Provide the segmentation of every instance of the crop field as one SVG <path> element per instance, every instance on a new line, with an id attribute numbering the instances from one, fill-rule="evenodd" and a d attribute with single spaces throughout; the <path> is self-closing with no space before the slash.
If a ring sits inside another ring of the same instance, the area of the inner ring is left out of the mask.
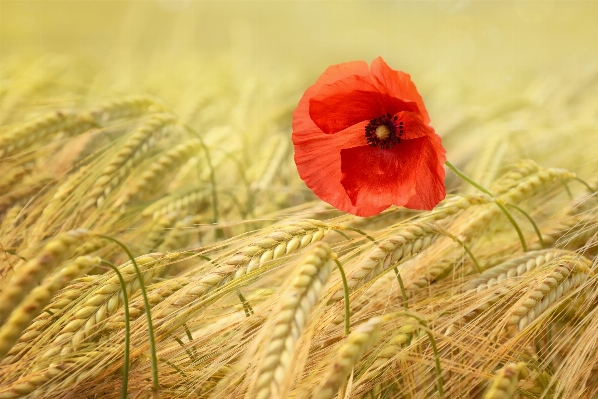
<path id="1" fill-rule="evenodd" d="M 0 398 L 313 398 L 317 399 L 448 398 L 598 398 L 598 40 L 598 3 L 591 1 L 392 1 L 388 2 L 280 1 L 1 1 L 0 6 Z M 446 198 L 430 211 L 392 206 L 375 216 L 361 217 L 340 211 L 318 198 L 300 178 L 294 161 L 293 114 L 302 95 L 330 65 L 362 59 L 369 64 L 381 55 L 392 68 L 411 74 L 449 159 L 466 177 L 446 168 Z"/>

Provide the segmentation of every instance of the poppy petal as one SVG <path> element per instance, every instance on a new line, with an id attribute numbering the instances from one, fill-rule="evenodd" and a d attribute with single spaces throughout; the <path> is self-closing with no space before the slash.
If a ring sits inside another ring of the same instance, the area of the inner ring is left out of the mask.
<path id="1" fill-rule="evenodd" d="M 309 188 L 320 198 L 340 210 L 361 216 L 368 216 L 375 215 L 386 209 L 388 205 L 382 207 L 378 206 L 366 206 L 359 208 L 355 207 L 347 195 L 344 188 L 341 184 L 341 149 L 365 145 L 366 141 L 364 133 L 365 123 L 352 126 L 341 134 L 331 135 L 325 134 L 318 128 L 299 130 L 294 129 L 292 137 L 295 149 L 295 162 L 300 176 Z"/>
<path id="2" fill-rule="evenodd" d="M 320 129 L 315 125 L 309 114 L 309 100 L 316 95 L 323 85 L 334 82 L 338 80 L 357 75 L 365 75 L 369 74 L 369 69 L 368 64 L 363 61 L 356 61 L 330 66 L 326 70 L 318 79 L 315 84 L 309 87 L 303 95 L 299 102 L 298 106 L 293 113 L 292 127 L 293 129 L 293 139 L 296 135 L 300 135 L 306 132 L 317 132 L 322 133 Z"/>
<path id="3" fill-rule="evenodd" d="M 446 151 L 442 146 L 441 139 L 438 135 L 434 134 L 429 137 L 423 149 L 423 154 L 424 158 L 415 172 L 415 193 L 404 206 L 411 209 L 430 210 L 446 197 L 446 191 L 444 183 L 445 175 L 444 163 L 446 162 Z"/>
<path id="4" fill-rule="evenodd" d="M 352 76 L 330 84 L 323 85 L 317 95 L 309 100 L 309 115 L 316 125 L 325 133 L 331 134 L 339 132 L 357 123 L 379 117 L 385 114 L 393 115 L 401 111 L 419 112 L 417 104 L 404 101 L 380 90 L 368 77 L 358 76 Z"/>
<path id="5" fill-rule="evenodd" d="M 293 131 L 292 138 L 295 150 L 295 161 L 301 178 L 320 198 L 341 210 L 360 216 L 370 216 L 378 214 L 392 204 L 408 206 L 417 209 L 430 209 L 444 197 L 444 168 L 445 152 L 440 143 L 440 139 L 428 125 L 428 115 L 418 94 L 408 75 L 391 69 L 380 59 L 375 61 L 370 69 L 366 63 L 359 61 L 331 66 L 318 79 L 315 84 L 306 90 L 293 114 Z M 387 170 L 383 176 L 374 176 L 369 183 L 366 174 L 356 165 L 351 165 L 355 148 L 374 152 L 381 149 L 368 146 L 364 131 L 370 120 L 381 117 L 392 118 L 397 133 L 403 132 L 400 142 L 393 148 L 384 150 L 388 155 L 394 151 L 402 158 L 361 156 L 365 168 Z M 380 185 L 391 191 L 391 195 L 380 195 L 376 190 Z M 350 107 L 352 115 L 341 107 L 352 101 L 356 108 Z M 357 100 L 347 91 L 349 86 L 357 93 Z M 406 168 L 401 169 L 401 162 L 413 169 L 409 174 Z M 316 104 L 310 116 L 310 100 Z M 388 179 L 394 172 L 395 178 L 394 185 Z M 319 109 L 317 103 L 323 99 L 325 103 Z M 373 116 L 366 114 L 373 109 L 377 111 Z M 369 190 L 375 195 L 361 195 Z M 365 99 L 366 106 L 356 103 Z M 356 86 L 362 90 L 355 90 Z"/>
<path id="6" fill-rule="evenodd" d="M 387 207 L 393 204 L 404 205 L 415 192 L 415 186 L 413 168 L 417 166 L 418 159 L 417 155 L 424 139 L 414 139 L 400 144 L 390 149 L 382 149 L 377 147 L 365 146 L 350 148 L 341 150 L 341 169 L 342 173 L 341 182 L 353 205 L 357 207 L 374 205 Z"/>
<path id="7" fill-rule="evenodd" d="M 403 72 L 394 70 L 388 66 L 382 58 L 378 57 L 373 61 L 370 69 L 372 74 L 379 85 L 389 92 L 393 97 L 399 98 L 405 101 L 416 103 L 425 125 L 430 123 L 430 119 L 421 96 L 418 92 L 416 86 L 411 80 L 410 75 Z"/>
<path id="8" fill-rule="evenodd" d="M 416 205 L 415 209 L 432 209 L 439 201 L 433 202 L 438 196 L 438 192 L 442 191 L 444 199 L 444 175 L 440 176 L 437 169 L 438 157 L 436 146 L 428 136 L 404 141 L 390 149 L 383 149 L 375 147 L 365 146 L 351 148 L 341 150 L 341 165 L 342 175 L 341 182 L 353 204 L 358 208 L 362 206 L 388 206 L 392 205 L 405 206 L 410 202 Z M 433 191 L 428 194 L 427 189 Z M 426 178 L 419 181 L 422 177 Z"/>
<path id="9" fill-rule="evenodd" d="M 434 135 L 434 129 L 423 122 L 422 118 L 419 114 L 411 112 L 399 112 L 396 116 L 397 118 L 395 122 L 397 133 L 402 133 L 400 136 L 401 140 L 409 140 L 430 135 Z"/>

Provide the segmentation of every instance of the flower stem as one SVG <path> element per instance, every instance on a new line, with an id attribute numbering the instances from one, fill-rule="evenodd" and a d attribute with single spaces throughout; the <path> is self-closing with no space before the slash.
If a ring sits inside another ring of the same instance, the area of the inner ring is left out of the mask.
<path id="1" fill-rule="evenodd" d="M 128 295 L 126 289 L 126 285 L 122 276 L 122 275 L 116 266 L 110 262 L 105 260 L 101 260 L 101 263 L 105 264 L 115 272 L 119 280 L 123 296 L 124 315 L 125 333 L 124 351 L 123 356 L 124 357 L 123 364 L 123 379 L 121 393 L 121 399 L 127 399 L 128 395 L 128 385 L 130 361 L 130 325 L 129 308 Z"/>
<path id="2" fill-rule="evenodd" d="M 458 176 L 479 190 L 487 194 L 492 197 L 494 197 L 493 194 L 482 186 L 477 183 L 461 171 L 449 161 L 447 160 L 444 164 L 450 169 Z"/>
<path id="3" fill-rule="evenodd" d="M 408 302 L 408 300 L 404 286 L 404 284 L 402 278 L 398 269 L 398 267 L 395 267 L 394 269 L 400 288 L 402 297 L 403 305 L 405 311 L 409 311 Z"/>
<path id="4" fill-rule="evenodd" d="M 158 363 L 154 333 L 152 320 L 150 306 L 143 278 L 134 257 L 127 247 L 115 238 L 101 234 L 96 234 L 98 236 L 112 241 L 121 247 L 126 253 L 130 259 L 135 270 L 136 275 L 139 281 L 141 294 L 142 294 L 148 326 L 148 330 L 152 368 L 152 378 L 153 384 L 152 389 L 154 393 L 158 393 L 160 389 L 158 375 Z"/>
<path id="5" fill-rule="evenodd" d="M 512 207 L 517 210 L 525 216 L 532 225 L 538 237 L 539 241 L 540 244 L 543 249 L 545 248 L 545 244 L 541 233 L 537 225 L 533 219 L 528 213 L 518 206 L 514 204 L 510 203 L 508 203 L 505 205 Z"/>
<path id="6" fill-rule="evenodd" d="M 345 335 L 349 335 L 350 331 L 350 313 L 349 294 L 349 290 L 347 281 L 345 273 L 341 263 L 335 258 L 335 262 L 341 275 L 343 285 L 344 297 L 345 319 L 344 328 L 345 326 Z"/>
<path id="7" fill-rule="evenodd" d="M 488 190 L 474 181 L 461 171 L 448 160 L 444 164 L 461 178 L 479 190 L 485 193 L 493 198 L 495 198 L 493 194 Z M 495 202 L 508 219 L 515 229 L 520 239 L 523 251 L 527 253 L 527 245 L 523 234 L 520 228 L 515 220 L 511 214 L 506 208 L 506 207 L 499 202 L 495 201 Z"/>

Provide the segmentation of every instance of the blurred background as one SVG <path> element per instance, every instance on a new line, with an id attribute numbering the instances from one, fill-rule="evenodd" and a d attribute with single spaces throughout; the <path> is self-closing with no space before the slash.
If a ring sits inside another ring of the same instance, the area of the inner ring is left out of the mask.
<path id="1" fill-rule="evenodd" d="M 410 73 L 426 102 L 434 125 L 455 160 L 472 154 L 486 137 L 509 135 L 516 143 L 519 133 L 541 128 L 544 135 L 576 135 L 595 131 L 596 104 L 584 102 L 576 109 L 574 133 L 570 121 L 563 125 L 562 104 L 572 105 L 595 90 L 598 66 L 598 1 L 203 1 L 181 0 L 101 1 L 1 1 L 0 6 L 0 123 L 11 124 L 23 116 L 10 116 L 16 101 L 10 94 L 17 87 L 23 105 L 32 108 L 54 102 L 79 104 L 105 97 L 130 94 L 148 94 L 159 98 L 184 118 L 197 111 L 197 98 L 215 88 L 235 94 L 210 104 L 226 108 L 252 90 L 276 92 L 270 97 L 285 110 L 277 121 L 289 127 L 290 113 L 304 91 L 328 65 L 353 60 L 371 60 L 381 55 L 391 67 Z M 535 156 L 529 145 L 515 144 L 519 151 L 512 159 Z M 500 114 L 502 123 L 486 124 L 484 133 L 473 127 L 475 123 L 493 118 Z M 553 151 L 555 143 L 538 140 L 535 145 L 543 154 Z M 39 85 L 48 85 L 48 79 L 61 87 L 44 97 Z M 501 118 L 506 113 L 511 114 L 526 106 L 525 117 Z M 37 96 L 27 97 L 21 93 L 28 90 Z M 460 131 L 458 140 L 450 137 L 454 131 Z M 544 121 L 557 113 L 559 120 Z M 241 114 L 230 118 L 244 119 Z"/>
<path id="2" fill-rule="evenodd" d="M 472 90 L 469 101 L 482 101 L 520 84 L 517 79 L 529 80 L 565 65 L 571 76 L 582 74 L 598 62 L 598 2 L 594 1 L 326 1 L 203 1 L 181 0 L 103 1 L 1 0 L 0 5 L 0 68 L 5 70 L 12 57 L 36 57 L 41 55 L 76 56 L 96 68 L 114 73 L 119 80 L 120 90 L 134 90 L 135 81 L 157 64 L 177 70 L 177 60 L 196 59 L 198 71 L 205 62 L 225 60 L 233 68 L 248 74 L 288 71 L 313 79 L 328 65 L 345 61 L 361 59 L 369 61 L 380 55 L 394 68 L 409 72 L 416 82 L 426 82 L 428 92 L 441 85 L 458 90 L 464 85 Z M 199 78 L 191 72 L 185 79 L 189 81 Z"/>

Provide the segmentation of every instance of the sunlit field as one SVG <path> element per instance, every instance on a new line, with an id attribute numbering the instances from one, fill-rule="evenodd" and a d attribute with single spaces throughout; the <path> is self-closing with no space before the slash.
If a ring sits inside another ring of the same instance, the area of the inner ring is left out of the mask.
<path id="1" fill-rule="evenodd" d="M 1 1 L 0 6 L 0 398 L 338 398 L 598 398 L 598 194 L 598 3 L 554 1 L 239 2 L 167 1 Z M 360 217 L 339 211 L 314 195 L 298 175 L 291 138 L 293 113 L 302 95 L 330 65 L 362 59 L 369 64 L 379 55 L 393 68 L 410 74 L 426 105 L 434 130 L 441 136 L 448 160 L 486 191 L 482 191 L 446 168 L 447 197 L 429 212 L 392 206 L 376 216 Z"/>

